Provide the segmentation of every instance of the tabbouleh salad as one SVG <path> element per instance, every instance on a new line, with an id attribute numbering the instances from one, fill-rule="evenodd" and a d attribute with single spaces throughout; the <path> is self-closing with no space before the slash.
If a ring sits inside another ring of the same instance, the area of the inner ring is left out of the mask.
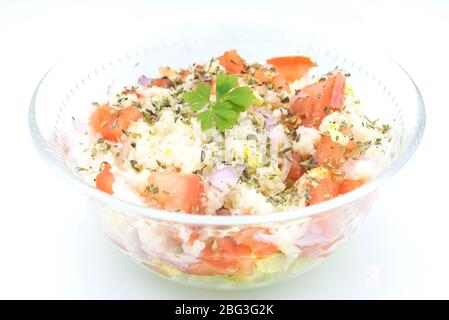
<path id="1" fill-rule="evenodd" d="M 87 182 L 110 194 L 135 204 L 191 214 L 222 215 L 250 215 L 265 214 L 312 205 L 340 196 L 364 184 L 377 174 L 375 157 L 382 153 L 384 144 L 390 139 L 389 125 L 382 125 L 365 117 L 359 101 L 347 83 L 351 76 L 338 68 L 320 76 L 309 75 L 309 71 L 317 65 L 307 56 L 287 56 L 268 59 L 265 64 L 246 62 L 234 49 L 203 63 L 195 63 L 184 69 L 160 68 L 160 78 L 140 77 L 135 85 L 125 88 L 108 101 L 95 103 L 89 120 L 89 140 L 85 142 L 83 155 L 77 163 L 77 169 Z"/>

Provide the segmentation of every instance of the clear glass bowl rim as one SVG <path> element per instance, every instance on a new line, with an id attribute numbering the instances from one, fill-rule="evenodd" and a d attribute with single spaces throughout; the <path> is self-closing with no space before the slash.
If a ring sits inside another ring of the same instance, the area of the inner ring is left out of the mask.
<path id="1" fill-rule="evenodd" d="M 88 196 L 126 213 L 136 214 L 156 220 L 195 225 L 225 225 L 229 226 L 248 225 L 282 222 L 307 217 L 332 210 L 352 202 L 376 190 L 401 169 L 411 158 L 421 142 L 424 132 L 426 121 L 425 105 L 421 94 L 415 82 L 407 71 L 392 57 L 384 54 L 384 56 L 396 65 L 408 79 L 414 89 L 418 106 L 418 122 L 414 138 L 403 156 L 395 160 L 390 167 L 373 180 L 349 193 L 321 203 L 307 207 L 269 214 L 249 216 L 228 216 L 194 215 L 171 212 L 154 208 L 135 205 L 107 194 L 87 184 L 64 168 L 63 164 L 52 156 L 45 146 L 43 135 L 38 128 L 36 116 L 36 100 L 41 86 L 52 70 L 62 62 L 55 63 L 41 78 L 31 98 L 28 115 L 29 128 L 32 140 L 37 150 L 46 163 L 66 180 Z"/>

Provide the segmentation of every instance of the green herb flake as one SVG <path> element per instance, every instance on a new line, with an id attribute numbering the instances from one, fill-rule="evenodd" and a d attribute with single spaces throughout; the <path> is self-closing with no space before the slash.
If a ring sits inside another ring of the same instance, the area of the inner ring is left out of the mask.
<path id="1" fill-rule="evenodd" d="M 155 194 L 159 193 L 159 188 L 153 184 L 152 184 L 145 186 L 145 191 L 150 193 Z"/>
<path id="2" fill-rule="evenodd" d="M 135 160 L 130 160 L 130 165 L 131 163 L 132 168 L 138 172 L 141 172 L 143 169 L 143 165 L 139 163 Z"/>
<path id="3" fill-rule="evenodd" d="M 316 164 L 313 158 L 313 157 L 309 159 L 301 162 L 300 163 L 304 168 L 308 169 L 308 170 L 313 168 L 316 167 Z"/>

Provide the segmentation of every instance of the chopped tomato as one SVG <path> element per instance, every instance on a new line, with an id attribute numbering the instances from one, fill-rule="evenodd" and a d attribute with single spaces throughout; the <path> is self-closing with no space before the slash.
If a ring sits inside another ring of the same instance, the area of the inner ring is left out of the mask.
<path id="1" fill-rule="evenodd" d="M 317 184 L 315 185 L 311 184 L 310 200 L 309 204 L 311 205 L 320 203 L 329 200 L 338 196 L 339 191 L 335 181 L 331 176 L 322 178 L 316 180 Z"/>
<path id="2" fill-rule="evenodd" d="M 170 82 L 170 80 L 168 78 L 164 77 L 160 78 L 159 78 L 151 80 L 151 85 L 154 86 L 163 88 L 167 88 L 169 86 Z"/>
<path id="3" fill-rule="evenodd" d="M 193 245 L 194 242 L 199 239 L 199 235 L 200 236 L 198 232 L 192 232 L 188 240 L 188 244 L 191 245 Z"/>
<path id="4" fill-rule="evenodd" d="M 257 80 L 263 83 L 270 83 L 272 79 L 272 72 L 267 68 L 262 68 L 255 71 L 255 76 Z"/>
<path id="5" fill-rule="evenodd" d="M 345 155 L 344 153 L 345 158 L 350 159 L 348 158 L 357 159 L 361 156 L 361 152 L 359 147 L 352 136 L 352 132 L 350 128 L 346 126 L 342 126 L 338 129 L 342 134 L 350 138 L 346 146 L 345 147 Z"/>
<path id="6" fill-rule="evenodd" d="M 273 75 L 271 71 L 269 69 L 265 68 L 261 68 L 255 72 L 255 76 L 257 80 L 263 83 L 272 83 L 275 90 L 278 91 L 283 91 L 290 92 L 290 88 L 288 82 L 285 77 L 285 76 L 281 74 L 277 74 Z"/>
<path id="7" fill-rule="evenodd" d="M 290 88 L 288 83 L 285 77 L 281 74 L 278 74 L 274 76 L 271 81 L 276 91 L 285 91 L 289 93 L 290 93 Z"/>
<path id="8" fill-rule="evenodd" d="M 164 209 L 172 211 L 176 211 L 180 210 L 189 213 L 202 213 L 202 195 L 204 192 L 204 187 L 200 176 L 193 174 L 186 174 L 173 172 L 169 173 L 158 173 L 158 172 L 150 175 L 148 179 L 149 186 L 147 196 L 148 200 L 155 200 Z"/>
<path id="9" fill-rule="evenodd" d="M 288 174 L 288 178 L 295 180 L 297 180 L 305 173 L 306 169 L 301 164 L 302 161 L 304 161 L 300 155 L 294 152 L 292 154 L 292 159 L 291 166 L 290 170 Z"/>
<path id="10" fill-rule="evenodd" d="M 277 65 L 304 65 L 315 66 L 315 63 L 309 58 L 311 57 L 301 56 L 285 56 L 281 57 L 278 57 L 267 59 L 267 63 L 274 66 Z"/>
<path id="11" fill-rule="evenodd" d="M 354 140 L 350 140 L 346 146 L 345 153 L 345 158 L 350 159 L 359 159 L 361 155 L 361 151 L 359 147 Z"/>
<path id="12" fill-rule="evenodd" d="M 217 244 L 208 243 L 202 252 L 202 256 L 200 261 L 188 267 L 188 272 L 190 273 L 204 275 L 248 275 L 253 274 L 255 263 L 251 256 L 251 249 L 247 246 L 243 244 L 239 244 L 231 237 L 223 237 L 215 240 Z"/>
<path id="13" fill-rule="evenodd" d="M 245 245 L 252 249 L 252 254 L 257 257 L 265 257 L 278 251 L 277 246 L 269 242 L 261 240 L 262 239 L 257 239 L 257 233 L 267 233 L 268 231 L 264 229 L 258 228 L 246 228 L 241 230 L 236 234 L 235 238 L 237 243 Z"/>
<path id="14" fill-rule="evenodd" d="M 299 91 L 297 93 L 291 102 L 290 107 L 291 112 L 299 116 L 302 121 L 302 125 L 309 127 L 316 127 L 318 128 L 324 118 L 325 117 L 332 112 L 342 108 L 344 103 L 345 81 L 345 75 L 338 73 L 322 81 L 318 82 L 305 87 Z"/>
<path id="15" fill-rule="evenodd" d="M 342 181 L 339 186 L 339 193 L 341 194 L 345 194 L 363 185 L 365 181 L 361 180 L 356 180 L 346 179 Z"/>
<path id="16" fill-rule="evenodd" d="M 227 260 L 207 258 L 208 259 L 203 258 L 198 262 L 188 267 L 186 271 L 191 274 L 202 275 L 252 275 L 254 271 L 255 263 L 252 259 L 232 260 Z"/>
<path id="17" fill-rule="evenodd" d="M 113 194 L 113 184 L 115 181 L 115 179 L 113 175 L 110 171 L 111 167 L 109 164 L 105 164 L 103 167 L 102 171 L 97 175 L 95 180 L 96 186 L 96 188 L 104 192 L 111 194 Z"/>
<path id="18" fill-rule="evenodd" d="M 94 131 L 100 134 L 104 139 L 116 142 L 119 141 L 123 133 L 123 130 L 127 130 L 131 122 L 135 122 L 143 116 L 137 107 L 128 107 L 118 111 L 114 109 L 107 105 L 104 105 L 97 108 L 92 114 L 90 118 L 90 124 Z"/>
<path id="19" fill-rule="evenodd" d="M 142 119 L 142 114 L 140 110 L 136 107 L 129 107 L 122 109 L 120 112 L 119 119 L 120 117 L 122 122 L 123 120 L 123 128 L 125 131 L 128 127 L 131 121 L 134 122 L 138 121 L 141 117 Z M 124 128 L 125 126 L 125 121 L 126 123 L 126 129 Z"/>
<path id="20" fill-rule="evenodd" d="M 333 108 L 338 109 L 342 108 L 344 104 L 344 100 L 346 84 L 346 79 L 344 75 L 340 73 L 337 73 L 334 77 L 334 83 L 332 92 L 332 96 L 330 106 Z"/>
<path id="21" fill-rule="evenodd" d="M 223 257 L 240 258 L 251 258 L 251 248 L 247 245 L 245 244 L 237 243 L 235 239 L 231 237 L 223 237 L 225 238 L 221 238 L 217 239 L 217 243 L 219 248 L 219 252 Z"/>
<path id="22" fill-rule="evenodd" d="M 288 56 L 284 57 L 279 57 L 268 59 L 267 63 L 273 66 L 279 74 L 283 75 L 288 82 L 293 82 L 298 79 L 302 78 L 309 70 L 311 68 L 315 65 L 309 57 L 299 56 Z"/>
<path id="23" fill-rule="evenodd" d="M 336 168 L 339 167 L 341 161 L 345 154 L 346 148 L 347 147 L 337 142 L 334 142 L 329 135 L 325 135 L 320 138 L 317 144 L 316 151 L 314 155 L 314 159 L 317 164 L 321 166 L 328 167 L 332 167 Z"/>
<path id="24" fill-rule="evenodd" d="M 236 50 L 232 50 L 230 51 L 226 51 L 222 56 L 218 57 L 218 59 L 220 63 L 225 69 L 227 73 L 235 74 L 242 73 L 245 69 L 245 64 L 243 60 L 237 52 Z"/>
<path id="25" fill-rule="evenodd" d="M 188 70 L 186 69 L 181 69 L 179 73 L 180 77 L 183 79 L 184 79 L 189 75 L 192 73 Z"/>

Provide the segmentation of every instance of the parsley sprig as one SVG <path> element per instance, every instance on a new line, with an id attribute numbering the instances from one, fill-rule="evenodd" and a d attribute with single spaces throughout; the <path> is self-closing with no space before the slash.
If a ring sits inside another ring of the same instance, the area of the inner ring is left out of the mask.
<path id="1" fill-rule="evenodd" d="M 194 91 L 184 93 L 184 101 L 190 105 L 192 111 L 199 111 L 206 107 L 206 109 L 196 116 L 201 123 L 201 127 L 204 132 L 209 129 L 215 124 L 217 129 L 222 132 L 234 126 L 237 121 L 239 114 L 252 104 L 255 99 L 253 92 L 249 87 L 238 87 L 238 80 L 237 75 L 219 74 L 216 80 L 216 102 L 210 102 L 211 86 L 206 84 L 198 84 Z"/>

